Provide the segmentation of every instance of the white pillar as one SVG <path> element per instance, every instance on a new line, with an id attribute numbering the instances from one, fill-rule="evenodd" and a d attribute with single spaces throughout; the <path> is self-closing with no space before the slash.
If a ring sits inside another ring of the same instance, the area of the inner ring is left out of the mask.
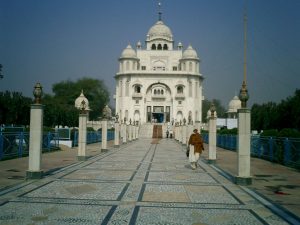
<path id="1" fill-rule="evenodd" d="M 138 140 L 139 136 L 139 125 L 137 125 L 136 128 L 136 137 Z"/>
<path id="2" fill-rule="evenodd" d="M 127 141 L 127 126 L 124 122 L 123 127 L 123 143 L 126 143 Z"/>
<path id="3" fill-rule="evenodd" d="M 119 142 L 120 130 L 120 126 L 118 122 L 115 122 L 115 126 L 114 139 L 114 147 L 118 148 L 120 143 Z"/>
<path id="4" fill-rule="evenodd" d="M 208 159 L 208 163 L 214 164 L 216 160 L 216 120 L 217 120 L 216 116 L 212 115 L 210 115 L 209 120 L 209 144 Z"/>
<path id="5" fill-rule="evenodd" d="M 177 126 L 176 125 L 174 130 L 175 136 L 175 140 L 179 141 L 179 134 L 178 136 L 179 131 L 178 133 L 179 127 Z"/>
<path id="6" fill-rule="evenodd" d="M 182 127 L 184 126 L 180 125 L 179 128 L 179 142 L 182 143 L 182 136 L 183 138 L 182 131 L 183 130 Z"/>
<path id="7" fill-rule="evenodd" d="M 136 125 L 134 123 L 133 128 L 133 140 L 136 140 Z"/>
<path id="8" fill-rule="evenodd" d="M 79 126 L 78 143 L 78 152 L 77 159 L 80 161 L 84 161 L 87 159 L 86 152 L 86 147 L 87 129 L 87 113 L 83 112 L 80 112 L 79 117 Z"/>
<path id="9" fill-rule="evenodd" d="M 242 185 L 247 185 L 252 183 L 252 179 L 250 176 L 250 141 L 251 135 L 250 137 L 251 121 L 251 114 L 250 109 L 244 108 L 238 110 L 238 144 L 237 148 L 238 148 L 237 152 L 238 156 L 238 175 L 236 178 L 236 183 Z"/>
<path id="10" fill-rule="evenodd" d="M 29 164 L 28 169 L 26 172 L 26 178 L 31 179 L 39 179 L 43 177 L 43 172 L 41 169 L 41 161 L 43 132 L 43 105 L 39 104 L 32 104 L 31 106 L 30 117 L 30 123 L 29 156 Z"/>
<path id="11" fill-rule="evenodd" d="M 187 144 L 186 139 L 187 141 L 187 127 L 188 126 L 184 125 L 182 127 L 182 145 L 186 146 L 185 145 Z"/>
<path id="12" fill-rule="evenodd" d="M 102 143 L 101 152 L 106 152 L 107 150 L 107 119 L 105 118 L 106 119 L 102 119 Z"/>
<path id="13" fill-rule="evenodd" d="M 129 124 L 129 128 L 128 132 L 129 136 L 128 139 L 130 143 L 132 140 L 132 126 L 133 125 Z"/>

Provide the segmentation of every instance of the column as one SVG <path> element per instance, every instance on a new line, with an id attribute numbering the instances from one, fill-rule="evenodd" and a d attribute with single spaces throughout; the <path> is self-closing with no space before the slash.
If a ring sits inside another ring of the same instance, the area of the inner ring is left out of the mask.
<path id="1" fill-rule="evenodd" d="M 213 164 L 215 164 L 216 160 L 216 121 L 217 119 L 213 111 L 209 117 L 209 142 L 208 163 Z"/>
<path id="2" fill-rule="evenodd" d="M 101 152 L 106 152 L 107 150 L 107 120 L 108 119 L 104 118 L 102 120 L 102 135 Z"/>
<path id="3" fill-rule="evenodd" d="M 119 142 L 120 130 L 120 126 L 118 121 L 116 121 L 115 124 L 114 140 L 114 147 L 117 148 L 118 148 L 120 143 Z"/>
<path id="4" fill-rule="evenodd" d="M 236 178 L 236 183 L 242 185 L 247 185 L 252 183 L 252 179 L 250 176 L 250 158 L 251 160 L 250 151 L 250 141 L 251 135 L 250 137 L 251 121 L 251 114 L 250 109 L 247 108 L 243 108 L 238 110 L 238 152 L 237 150 L 238 158 L 238 175 Z"/>
<path id="5" fill-rule="evenodd" d="M 129 135 L 128 138 L 129 142 L 133 141 L 132 140 L 132 124 L 129 124 L 129 125 L 128 129 L 129 127 L 128 134 Z"/>
<path id="6" fill-rule="evenodd" d="M 26 172 L 26 178 L 29 179 L 41 179 L 43 176 L 43 172 L 41 169 L 41 156 L 42 152 L 43 124 L 43 105 L 41 104 L 32 104 L 31 106 L 30 117 L 30 127 L 29 148 L 29 162 L 28 169 Z"/>
<path id="7" fill-rule="evenodd" d="M 123 125 L 123 143 L 125 144 L 127 141 L 127 126 L 125 122 L 121 125 Z"/>
<path id="8" fill-rule="evenodd" d="M 79 161 L 83 161 L 87 160 L 86 151 L 86 147 L 87 129 L 87 113 L 85 112 L 80 112 L 79 115 L 79 126 L 78 143 L 78 151 L 77 160 Z"/>
<path id="9" fill-rule="evenodd" d="M 185 146 L 186 146 L 187 142 L 186 143 L 187 137 L 187 127 L 188 126 L 184 125 L 182 127 L 182 145 Z"/>

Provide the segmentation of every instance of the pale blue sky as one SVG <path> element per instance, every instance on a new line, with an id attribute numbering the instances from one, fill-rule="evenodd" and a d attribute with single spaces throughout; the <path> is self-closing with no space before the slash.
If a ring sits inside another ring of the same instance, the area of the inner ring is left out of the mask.
<path id="1" fill-rule="evenodd" d="M 4 79 L 0 80 L 0 90 L 21 91 L 23 95 L 31 97 L 33 87 L 36 82 L 41 82 L 46 93 L 51 93 L 52 84 L 68 79 L 75 80 L 85 76 L 104 80 L 112 95 L 115 89 L 114 76 L 118 69 L 118 57 L 129 42 L 134 46 L 139 39 L 144 44 L 148 30 L 157 20 L 157 1 L 152 0 L 0 0 L 0 62 L 3 66 Z M 296 88 L 300 88 L 300 0 L 162 0 L 162 18 L 165 24 L 171 28 L 176 45 L 180 40 L 186 49 L 189 43 L 196 49 L 201 60 L 200 70 L 205 78 L 203 86 L 205 98 L 210 99 L 214 98 L 220 99 L 225 107 L 231 99 L 240 89 L 243 77 L 243 17 L 244 7 L 246 2 L 248 13 L 248 85 L 250 97 L 249 104 L 273 101 L 278 102 L 293 94 Z"/>

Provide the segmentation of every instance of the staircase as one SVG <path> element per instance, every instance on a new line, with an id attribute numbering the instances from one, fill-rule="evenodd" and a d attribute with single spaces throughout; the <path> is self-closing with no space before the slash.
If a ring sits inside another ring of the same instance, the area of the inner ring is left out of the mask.
<path id="1" fill-rule="evenodd" d="M 163 137 L 162 134 L 162 125 L 154 125 L 153 127 L 153 131 L 152 138 L 162 138 Z"/>
<path id="2" fill-rule="evenodd" d="M 157 136 L 159 136 L 158 138 L 162 138 L 166 137 L 167 124 L 154 124 L 146 123 L 141 125 L 139 131 L 139 137 L 142 138 L 157 138 L 155 137 L 154 136 L 154 134 L 160 134 Z M 161 128 L 155 128 L 154 128 L 154 126 L 157 126 Z M 160 130 L 161 131 L 157 131 L 159 130 Z"/>

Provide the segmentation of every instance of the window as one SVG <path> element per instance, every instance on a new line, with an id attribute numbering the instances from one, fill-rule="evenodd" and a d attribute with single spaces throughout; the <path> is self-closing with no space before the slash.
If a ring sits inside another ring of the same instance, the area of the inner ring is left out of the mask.
<path id="1" fill-rule="evenodd" d="M 178 86 L 177 88 L 177 92 L 178 94 L 183 93 L 183 86 Z"/>
<path id="2" fill-rule="evenodd" d="M 142 71 L 143 70 L 146 70 L 146 66 L 141 66 Z"/>
<path id="3" fill-rule="evenodd" d="M 162 96 L 164 93 L 164 91 L 162 89 L 161 92 Z"/>
<path id="4" fill-rule="evenodd" d="M 134 89 L 135 91 L 135 93 L 140 93 L 141 91 L 141 87 L 138 85 L 136 85 Z"/>
<path id="5" fill-rule="evenodd" d="M 139 104 L 139 100 L 136 100 L 135 103 L 138 104 Z"/>
<path id="6" fill-rule="evenodd" d="M 164 50 L 168 50 L 168 48 L 167 44 L 164 44 L 163 49 Z"/>
<path id="7" fill-rule="evenodd" d="M 162 50 L 162 45 L 160 44 L 158 44 L 157 50 Z"/>
<path id="8" fill-rule="evenodd" d="M 177 71 L 177 67 L 175 66 L 173 66 L 173 71 Z"/>
<path id="9" fill-rule="evenodd" d="M 152 44 L 151 48 L 152 50 L 156 50 L 156 45 L 154 44 Z"/>
<path id="10" fill-rule="evenodd" d="M 181 105 L 182 103 L 182 101 L 178 101 L 178 104 Z"/>

